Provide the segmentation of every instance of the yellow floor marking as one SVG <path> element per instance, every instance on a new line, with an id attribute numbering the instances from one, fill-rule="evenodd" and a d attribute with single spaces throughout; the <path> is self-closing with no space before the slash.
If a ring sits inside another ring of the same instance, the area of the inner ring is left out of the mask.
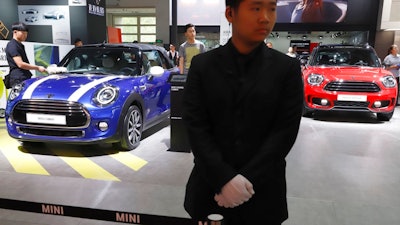
<path id="1" fill-rule="evenodd" d="M 91 179 L 106 180 L 120 181 L 119 179 L 86 157 L 80 153 L 76 151 L 70 150 L 66 153 L 65 151 L 52 150 L 57 155 L 65 162 L 83 177 Z M 67 155 L 69 156 L 64 156 Z"/>
<path id="2" fill-rule="evenodd" d="M 20 145 L 18 142 L 10 137 L 3 134 L 0 139 L 2 144 L 0 151 L 2 152 L 16 172 L 20 173 L 33 174 L 46 175 L 50 175 L 48 171 L 30 154 L 21 152 L 18 148 Z"/>
<path id="3" fill-rule="evenodd" d="M 147 164 L 147 161 L 144 160 L 138 157 L 127 152 L 119 152 L 119 153 L 111 155 L 111 157 L 112 157 L 123 164 L 136 171 L 137 171 L 145 165 Z"/>

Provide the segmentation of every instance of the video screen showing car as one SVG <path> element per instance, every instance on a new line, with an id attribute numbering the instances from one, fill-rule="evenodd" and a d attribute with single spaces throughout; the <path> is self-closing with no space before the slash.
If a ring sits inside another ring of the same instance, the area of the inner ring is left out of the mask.
<path id="1" fill-rule="evenodd" d="M 348 0 L 279 0 L 277 3 L 277 23 L 340 23 L 345 21 L 346 16 L 347 12 Z"/>

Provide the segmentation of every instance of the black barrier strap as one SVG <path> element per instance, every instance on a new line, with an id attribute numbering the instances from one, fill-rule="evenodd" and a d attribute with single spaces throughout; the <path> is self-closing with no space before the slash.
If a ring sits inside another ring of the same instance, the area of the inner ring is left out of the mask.
<path id="1" fill-rule="evenodd" d="M 137 213 L 118 211 L 107 210 L 88 208 L 71 206 L 25 201 L 8 199 L 0 198 L 0 208 L 14 210 L 52 215 L 72 217 L 108 221 L 133 224 L 158 225 L 197 225 L 196 221 L 186 218 L 172 217 Z"/>

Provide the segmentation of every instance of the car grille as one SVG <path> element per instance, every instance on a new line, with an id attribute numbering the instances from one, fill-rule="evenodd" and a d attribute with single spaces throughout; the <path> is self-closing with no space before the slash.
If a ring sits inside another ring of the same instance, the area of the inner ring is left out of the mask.
<path id="1" fill-rule="evenodd" d="M 360 110 L 365 111 L 363 110 L 368 110 L 368 108 L 369 102 L 364 102 L 346 101 L 334 101 L 334 105 L 335 109 L 341 109 L 356 110 Z"/>
<path id="2" fill-rule="evenodd" d="M 61 101 L 39 100 L 25 100 L 18 103 L 15 107 L 12 114 L 13 120 L 18 124 L 23 125 L 27 125 L 35 127 L 52 127 L 75 128 L 80 128 L 87 127 L 89 123 L 89 115 L 85 109 L 83 105 L 75 102 Z M 47 125 L 39 124 L 34 124 L 26 122 L 26 113 L 37 113 L 41 114 L 62 115 L 66 116 L 66 125 L 59 125 L 45 124 Z"/>
<path id="3" fill-rule="evenodd" d="M 43 135 L 47 136 L 58 137 L 63 137 L 76 138 L 83 137 L 84 135 L 84 131 L 64 130 L 57 129 L 41 128 L 31 128 L 19 127 L 18 130 L 21 133 L 29 134 L 34 135 L 38 135 L 43 136 Z"/>
<path id="4" fill-rule="evenodd" d="M 344 82 L 331 82 L 326 85 L 324 89 L 327 91 L 331 91 L 350 92 L 369 92 L 367 93 L 379 92 L 380 90 L 379 86 L 374 83 L 366 82 L 354 82 L 346 81 Z"/>

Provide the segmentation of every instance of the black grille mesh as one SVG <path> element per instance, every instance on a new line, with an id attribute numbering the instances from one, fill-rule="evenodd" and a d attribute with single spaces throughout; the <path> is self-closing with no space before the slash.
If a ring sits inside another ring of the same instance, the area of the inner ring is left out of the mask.
<path id="1" fill-rule="evenodd" d="M 89 119 L 82 104 L 74 102 L 63 101 L 43 100 L 26 100 L 19 102 L 15 107 L 12 116 L 15 122 L 21 124 L 29 124 L 26 120 L 26 113 L 35 113 L 57 115 L 65 115 L 67 123 L 64 127 L 74 128 L 83 127 L 87 125 Z M 46 124 L 46 126 L 61 126 L 59 125 L 50 125 Z"/>
<path id="2" fill-rule="evenodd" d="M 367 93 L 379 92 L 380 90 L 379 86 L 377 84 L 368 82 L 354 82 L 346 81 L 344 82 L 331 82 L 326 85 L 324 89 L 328 91 L 332 91 L 349 92 L 369 92 Z"/>

